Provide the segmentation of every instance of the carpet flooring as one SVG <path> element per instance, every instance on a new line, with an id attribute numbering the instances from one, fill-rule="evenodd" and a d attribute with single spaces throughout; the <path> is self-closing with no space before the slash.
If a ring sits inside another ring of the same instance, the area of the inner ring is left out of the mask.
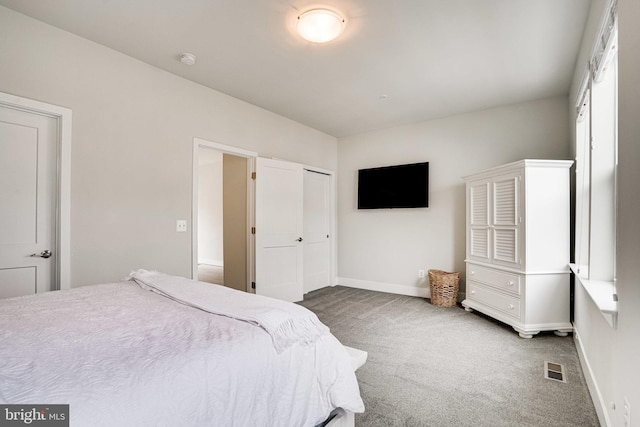
<path id="1" fill-rule="evenodd" d="M 204 282 L 216 284 L 224 285 L 224 271 L 223 267 L 215 266 L 204 264 L 198 264 L 198 280 Z"/>
<path id="2" fill-rule="evenodd" d="M 307 294 L 301 304 L 316 313 L 342 343 L 368 352 L 368 362 L 356 372 L 366 409 L 364 414 L 356 414 L 356 427 L 492 426 L 573 427 L 600 426 L 580 367 L 573 336 L 559 337 L 551 333 L 542 333 L 531 339 L 522 339 L 512 328 L 477 312 L 467 313 L 460 307 L 442 308 L 431 305 L 427 299 L 341 287 L 321 289 Z M 544 361 L 563 364 L 567 383 L 544 379 Z"/>

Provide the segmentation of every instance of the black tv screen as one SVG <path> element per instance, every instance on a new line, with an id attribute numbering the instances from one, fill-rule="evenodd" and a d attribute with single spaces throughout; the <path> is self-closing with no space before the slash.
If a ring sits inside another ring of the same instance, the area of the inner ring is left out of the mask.
<path id="1" fill-rule="evenodd" d="M 358 170 L 358 209 L 418 208 L 428 207 L 429 169 L 429 162 L 364 169 Z"/>

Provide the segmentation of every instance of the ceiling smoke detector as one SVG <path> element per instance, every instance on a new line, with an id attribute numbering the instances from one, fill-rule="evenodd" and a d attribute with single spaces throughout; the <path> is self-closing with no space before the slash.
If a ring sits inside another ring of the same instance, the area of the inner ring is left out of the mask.
<path id="1" fill-rule="evenodd" d="M 190 53 L 184 53 L 180 55 L 180 62 L 188 66 L 191 66 L 195 64 L 197 59 L 195 55 Z"/>

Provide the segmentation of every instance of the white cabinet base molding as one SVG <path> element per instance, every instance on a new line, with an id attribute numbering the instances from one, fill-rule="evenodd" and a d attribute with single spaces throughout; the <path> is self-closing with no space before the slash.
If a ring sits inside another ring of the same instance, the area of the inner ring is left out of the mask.
<path id="1" fill-rule="evenodd" d="M 569 171 L 572 161 L 536 160 L 523 160 L 466 177 L 467 211 L 466 297 L 462 304 L 468 312 L 476 310 L 512 326 L 522 338 L 530 338 L 542 331 L 554 331 L 557 335 L 565 336 L 573 330 L 570 319 L 569 232 Z"/>

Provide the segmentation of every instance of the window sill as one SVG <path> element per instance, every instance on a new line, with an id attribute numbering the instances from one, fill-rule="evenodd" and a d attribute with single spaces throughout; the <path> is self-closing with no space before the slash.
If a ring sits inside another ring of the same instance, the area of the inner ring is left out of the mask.
<path id="1" fill-rule="evenodd" d="M 577 271 L 577 267 L 574 263 L 569 265 L 575 277 L 577 282 L 579 282 L 589 295 L 600 311 L 609 325 L 615 328 L 617 320 L 617 301 L 615 297 L 615 289 L 613 281 L 608 281 L 590 280 L 578 274 Z"/>

